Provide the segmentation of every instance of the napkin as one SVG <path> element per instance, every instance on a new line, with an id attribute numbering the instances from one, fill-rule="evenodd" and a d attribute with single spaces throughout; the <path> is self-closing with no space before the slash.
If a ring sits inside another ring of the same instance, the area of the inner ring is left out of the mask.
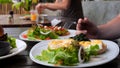
<path id="1" fill-rule="evenodd" d="M 51 23 L 52 26 L 55 26 L 61 22 L 61 20 L 59 20 L 55 18 L 55 19 L 52 20 Z"/>

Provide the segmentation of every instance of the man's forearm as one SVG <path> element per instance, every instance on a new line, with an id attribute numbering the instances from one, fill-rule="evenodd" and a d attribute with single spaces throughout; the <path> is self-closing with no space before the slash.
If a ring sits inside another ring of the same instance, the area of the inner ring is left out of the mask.
<path id="1" fill-rule="evenodd" d="M 107 23 L 99 26 L 98 29 L 99 27 L 99 34 L 100 34 L 99 38 L 106 39 L 115 39 L 120 37 L 120 30 L 119 32 L 120 28 L 120 15 L 119 15 Z"/>

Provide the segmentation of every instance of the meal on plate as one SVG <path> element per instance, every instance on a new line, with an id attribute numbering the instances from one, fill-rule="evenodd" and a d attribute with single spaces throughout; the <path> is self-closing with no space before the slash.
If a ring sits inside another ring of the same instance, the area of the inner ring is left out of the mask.
<path id="1" fill-rule="evenodd" d="M 16 39 L 12 37 L 7 35 L 7 34 L 8 33 L 4 34 L 4 31 L 2 27 L 0 25 L 0 41 L 5 41 L 10 43 L 11 47 L 12 48 L 16 48 Z"/>
<path id="2" fill-rule="evenodd" d="M 7 35 L 7 33 L 2 36 L 0 36 L 0 41 L 5 41 L 10 43 L 11 47 L 12 48 L 16 48 L 16 39 L 12 37 Z"/>
<path id="3" fill-rule="evenodd" d="M 81 34 L 79 35 L 78 35 L 72 38 L 66 39 L 56 39 L 52 40 L 48 43 L 48 47 L 47 49 L 42 51 L 40 54 L 41 55 L 37 55 L 34 57 L 38 60 L 50 63 L 50 64 L 61 65 L 69 66 L 72 65 L 77 65 L 81 63 L 84 63 L 90 61 L 90 60 L 92 56 L 96 56 L 105 52 L 107 49 L 106 45 L 101 41 L 103 40 L 89 40 L 89 39 L 84 36 L 86 35 Z M 104 49 L 104 51 L 102 51 L 100 50 Z M 79 40 L 78 38 L 76 37 L 79 37 Z M 105 50 L 104 48 L 105 46 Z M 76 39 L 77 38 L 77 41 Z"/>
<path id="4" fill-rule="evenodd" d="M 54 39 L 58 39 L 59 36 L 64 36 L 70 34 L 68 30 L 60 27 L 55 26 L 57 27 L 49 26 L 32 26 L 32 27 L 28 29 L 27 34 L 22 35 L 23 38 L 27 38 L 31 40 L 43 40 Z"/>

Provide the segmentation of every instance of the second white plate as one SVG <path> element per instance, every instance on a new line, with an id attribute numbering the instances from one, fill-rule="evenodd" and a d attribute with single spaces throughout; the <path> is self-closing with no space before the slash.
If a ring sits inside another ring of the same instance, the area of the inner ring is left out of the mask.
<path id="1" fill-rule="evenodd" d="M 26 35 L 28 30 L 27 30 L 23 32 L 19 35 L 19 37 L 21 40 L 30 41 L 39 41 L 37 42 L 42 41 L 37 39 L 35 40 L 29 40 L 28 38 L 24 38 L 23 36 L 25 33 Z M 69 38 L 75 36 L 75 30 L 67 30 L 71 33 L 69 35 L 65 36 L 59 36 L 60 40 L 61 39 Z"/>

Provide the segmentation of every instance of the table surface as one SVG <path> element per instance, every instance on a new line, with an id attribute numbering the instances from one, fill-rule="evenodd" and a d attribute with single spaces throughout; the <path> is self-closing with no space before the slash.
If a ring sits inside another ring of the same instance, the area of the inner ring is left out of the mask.
<path id="1" fill-rule="evenodd" d="M 19 18 L 23 15 L 14 15 L 14 22 L 10 23 L 12 22 L 9 22 L 9 15 L 0 15 L 0 25 L 2 25 L 4 27 L 27 27 L 32 26 L 30 25 L 35 23 L 33 22 L 32 22 L 29 20 L 23 20 Z"/>
<path id="2" fill-rule="evenodd" d="M 0 15 L 0 25 L 2 25 L 5 29 L 5 27 L 9 28 L 10 26 L 10 28 L 17 27 L 30 27 L 33 25 L 31 24 L 36 24 L 36 22 L 35 21 L 25 20 L 19 18 L 24 16 L 26 15 L 20 15 L 16 14 L 12 17 L 14 17 L 14 22 L 10 23 L 12 22 L 9 22 L 9 15 Z M 69 18 L 58 16 L 46 16 L 45 20 L 46 18 L 48 20 L 46 23 L 46 21 L 43 23 L 41 24 L 46 25 L 51 25 L 51 21 L 54 19 L 60 19 L 63 23 L 63 21 L 68 22 L 73 21 L 76 19 Z"/>
<path id="3" fill-rule="evenodd" d="M 21 15 L 15 14 L 13 17 L 13 22 L 9 22 L 9 15 L 0 15 L 0 25 L 1 25 L 5 28 L 6 27 L 7 28 L 11 27 L 9 28 L 18 27 L 31 27 L 33 25 L 31 24 L 36 24 L 36 21 L 31 21 L 30 18 L 26 19 L 22 19 L 20 18 L 25 16 L 26 15 Z M 49 20 L 46 22 L 46 21 L 43 23 L 41 24 L 46 25 L 50 25 L 50 21 L 55 18 L 60 18 L 61 19 L 63 17 L 55 16 L 48 16 L 45 18 Z M 30 16 L 31 15 L 27 16 L 30 17 Z M 65 17 L 64 19 L 66 19 Z"/>
<path id="4" fill-rule="evenodd" d="M 46 66 L 45 66 L 35 63 L 30 59 L 29 55 L 30 49 L 38 42 L 25 42 L 27 43 L 27 47 L 26 50 L 16 55 L 15 56 L 0 60 L 0 67 L 3 68 L 50 68 Z M 107 67 L 112 68 L 120 68 L 120 53 L 115 59 L 110 62 L 107 63 L 102 65 L 91 67 L 89 68 L 109 68 Z"/>

